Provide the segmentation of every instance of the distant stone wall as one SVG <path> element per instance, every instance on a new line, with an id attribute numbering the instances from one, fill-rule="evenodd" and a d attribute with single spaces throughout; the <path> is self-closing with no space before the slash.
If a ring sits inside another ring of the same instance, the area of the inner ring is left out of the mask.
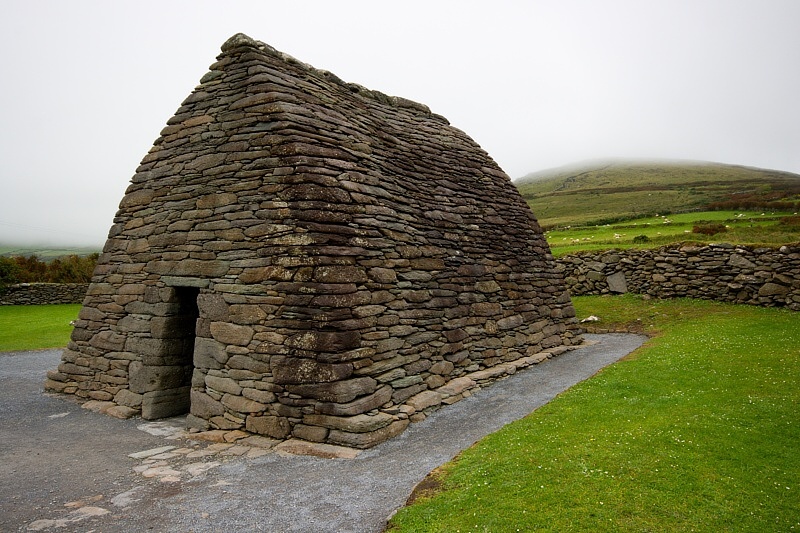
<path id="1" fill-rule="evenodd" d="M 89 283 L 69 283 L 65 284 L 55 283 L 24 283 L 10 286 L 0 290 L 0 305 L 31 305 L 54 304 L 75 304 L 82 303 L 88 289 Z"/>
<path id="2" fill-rule="evenodd" d="M 724 244 L 700 246 L 678 244 L 650 250 L 617 250 L 581 253 L 559 257 L 558 262 L 564 269 L 565 280 L 572 295 L 593 295 L 631 292 L 661 298 L 687 297 L 800 310 L 800 244 L 787 245 L 779 248 L 757 248 Z"/>

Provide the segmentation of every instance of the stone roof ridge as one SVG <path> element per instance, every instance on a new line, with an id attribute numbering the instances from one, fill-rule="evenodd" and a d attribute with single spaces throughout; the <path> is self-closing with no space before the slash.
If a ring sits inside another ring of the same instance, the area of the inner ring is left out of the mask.
<path id="1" fill-rule="evenodd" d="M 436 117 L 449 123 L 445 118 L 432 112 L 428 106 L 402 97 L 387 95 L 379 91 L 372 90 L 356 83 L 345 82 L 329 71 L 317 68 L 309 64 L 298 60 L 289 54 L 282 52 L 263 42 L 254 39 L 243 33 L 237 33 L 228 39 L 221 47 L 222 53 L 227 53 L 239 47 L 248 47 L 255 48 L 269 55 L 291 64 L 302 67 L 311 73 L 321 77 L 328 81 L 342 86 L 359 95 L 398 107 L 411 109 Z"/>

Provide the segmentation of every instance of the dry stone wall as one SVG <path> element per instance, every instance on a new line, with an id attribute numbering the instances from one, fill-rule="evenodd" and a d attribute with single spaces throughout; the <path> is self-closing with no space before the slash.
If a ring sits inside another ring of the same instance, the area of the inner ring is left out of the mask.
<path id="1" fill-rule="evenodd" d="M 397 434 L 432 410 L 463 398 L 484 384 L 560 353 L 581 342 L 569 295 L 534 216 L 507 176 L 475 142 L 425 106 L 349 84 L 239 34 L 224 44 L 221 55 L 164 129 L 135 174 L 118 211 L 70 343 L 57 370 L 49 373 L 48 389 L 113 403 L 110 414 L 159 418 L 189 410 L 189 424 L 199 429 L 244 430 L 278 439 L 292 438 L 366 448 Z"/>
<path id="2" fill-rule="evenodd" d="M 32 305 L 55 304 L 71 304 L 82 303 L 88 287 L 87 283 L 22 283 L 0 288 L 0 305 Z"/>
<path id="3" fill-rule="evenodd" d="M 678 244 L 651 250 L 617 250 L 574 254 L 558 258 L 571 294 L 578 295 L 620 293 L 631 292 L 661 298 L 687 297 L 800 310 L 800 245 L 788 245 L 777 248 L 758 248 L 725 244 L 702 246 Z"/>

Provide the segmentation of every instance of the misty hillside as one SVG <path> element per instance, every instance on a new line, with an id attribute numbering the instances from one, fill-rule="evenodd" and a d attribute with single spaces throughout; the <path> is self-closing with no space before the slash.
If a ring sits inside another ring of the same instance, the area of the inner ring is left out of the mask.
<path id="1" fill-rule="evenodd" d="M 688 161 L 597 161 L 557 168 L 530 174 L 514 182 L 544 228 L 549 228 L 569 224 L 597 223 L 649 215 L 719 209 L 768 209 L 797 210 L 800 206 L 800 175 L 786 172 L 715 163 Z"/>
<path id="2" fill-rule="evenodd" d="M 46 261 L 69 255 L 75 255 L 80 257 L 84 257 L 101 251 L 101 247 L 67 247 L 26 245 L 28 246 L 0 243 L 0 257 L 9 257 L 22 256 L 26 257 L 34 255 L 40 259 Z"/>

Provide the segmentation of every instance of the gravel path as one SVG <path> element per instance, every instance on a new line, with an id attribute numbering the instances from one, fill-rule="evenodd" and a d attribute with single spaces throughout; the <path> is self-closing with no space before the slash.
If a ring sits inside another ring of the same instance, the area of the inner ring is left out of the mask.
<path id="1" fill-rule="evenodd" d="M 387 517 L 404 504 L 416 484 L 433 470 L 482 437 L 531 412 L 561 392 L 639 347 L 647 339 L 633 334 L 586 335 L 593 344 L 528 368 L 432 415 L 393 440 L 361 453 L 355 459 L 334 459 L 267 453 L 258 457 L 233 456 L 233 448 L 195 462 L 169 463 L 170 452 L 157 464 L 153 458 L 146 460 L 163 470 L 147 478 L 141 462 L 128 455 L 154 448 L 187 446 L 184 439 L 170 438 L 169 422 L 162 425 L 135 420 L 118 420 L 82 409 L 77 404 L 40 392 L 45 371 L 58 365 L 59 350 L 0 354 L 0 513 L 0 531 L 162 531 L 379 532 L 384 528 Z M 179 450 L 202 454 L 195 446 Z"/>

